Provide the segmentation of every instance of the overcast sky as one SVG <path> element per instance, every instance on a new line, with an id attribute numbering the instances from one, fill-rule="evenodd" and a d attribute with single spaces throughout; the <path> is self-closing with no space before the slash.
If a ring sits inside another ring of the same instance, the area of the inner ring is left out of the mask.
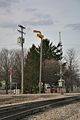
<path id="1" fill-rule="evenodd" d="M 55 44 L 57 44 L 59 40 L 59 32 L 61 32 L 61 36 L 63 45 L 63 50 L 65 51 L 70 48 L 74 48 L 75 50 L 80 51 L 80 0 L 0 0 L 0 49 L 3 48 L 9 48 L 7 49 L 14 48 L 20 48 L 20 47 L 17 43 L 17 38 L 18 38 L 20 34 L 18 33 L 17 29 L 19 29 L 18 25 L 20 24 L 26 27 L 26 30 L 23 32 L 26 32 L 25 39 L 24 47 L 28 49 L 34 43 L 35 45 L 39 45 L 40 43 L 40 41 L 32 31 L 34 29 L 39 30 L 43 33 L 45 38 L 47 38 L 52 42 Z"/>

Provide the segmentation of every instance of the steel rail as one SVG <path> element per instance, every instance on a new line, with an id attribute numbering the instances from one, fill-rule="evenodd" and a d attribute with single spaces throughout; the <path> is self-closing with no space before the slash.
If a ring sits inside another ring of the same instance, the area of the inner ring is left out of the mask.
<path id="1" fill-rule="evenodd" d="M 19 120 L 25 117 L 25 116 L 32 115 L 32 114 L 40 112 L 45 110 L 46 109 L 53 107 L 54 109 L 54 107 L 58 107 L 69 104 L 79 101 L 80 101 L 80 96 L 75 96 L 71 97 L 62 98 L 47 100 L 39 101 L 28 103 L 21 104 L 17 105 L 8 106 L 4 107 L 0 107 L 0 120 L 17 120 L 18 119 Z"/>

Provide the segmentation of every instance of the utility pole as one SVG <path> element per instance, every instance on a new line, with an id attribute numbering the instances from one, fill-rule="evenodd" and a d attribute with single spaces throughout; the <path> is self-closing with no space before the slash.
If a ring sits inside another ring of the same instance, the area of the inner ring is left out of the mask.
<path id="1" fill-rule="evenodd" d="M 24 56 L 23 45 L 24 41 L 23 34 L 26 34 L 22 31 L 26 28 L 21 25 L 17 25 L 22 29 L 17 31 L 20 32 L 21 36 L 17 39 L 20 41 L 18 41 L 21 45 L 21 94 L 23 94 L 23 83 L 24 79 L 23 81 L 24 77 L 24 71 L 23 73 L 24 69 L 23 71 L 24 61 Z"/>

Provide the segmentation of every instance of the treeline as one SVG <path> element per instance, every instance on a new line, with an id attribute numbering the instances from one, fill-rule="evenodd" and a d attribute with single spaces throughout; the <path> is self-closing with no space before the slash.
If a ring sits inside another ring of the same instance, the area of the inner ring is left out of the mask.
<path id="1" fill-rule="evenodd" d="M 42 89 L 44 93 L 45 91 L 44 87 L 45 83 L 46 83 L 50 84 L 51 88 L 53 84 L 56 86 L 58 86 L 58 81 L 60 78 L 60 69 L 59 60 L 62 60 L 63 58 L 62 45 L 63 44 L 59 43 L 56 45 L 52 45 L 54 44 L 47 39 L 45 39 L 43 40 L 42 49 L 42 79 L 41 79 L 43 84 L 43 88 Z M 8 91 L 10 83 L 10 68 L 12 68 L 12 82 L 18 83 L 17 84 L 17 88 L 20 89 L 21 89 L 21 51 L 19 50 L 12 50 L 2 49 L 0 53 L 0 81 L 4 80 L 6 85 L 6 93 L 8 93 Z M 37 47 L 33 44 L 31 48 L 27 51 L 25 49 L 24 54 L 24 93 L 37 93 L 39 88 L 38 89 L 39 79 L 40 59 L 40 46 Z M 71 50 L 68 50 L 66 59 L 66 63 L 63 62 L 62 67 L 63 75 L 63 79 L 65 80 L 66 92 L 73 91 L 73 87 L 74 85 L 79 86 L 80 81 L 79 80 L 79 71 L 77 61 L 75 61 L 75 52 L 72 48 Z"/>

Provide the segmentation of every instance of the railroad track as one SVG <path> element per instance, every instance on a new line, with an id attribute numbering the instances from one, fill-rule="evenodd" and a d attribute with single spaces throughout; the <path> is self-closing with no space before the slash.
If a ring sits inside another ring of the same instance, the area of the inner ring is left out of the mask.
<path id="1" fill-rule="evenodd" d="M 19 120 L 25 117 L 26 116 L 27 116 L 40 112 L 46 110 L 44 109 L 48 109 L 52 107 L 58 107 L 72 103 L 80 101 L 80 96 L 75 96 L 71 97 L 62 98 L 47 100 L 39 101 L 28 103 L 26 103 L 14 105 L 4 107 L 0 107 L 0 120 Z"/>

